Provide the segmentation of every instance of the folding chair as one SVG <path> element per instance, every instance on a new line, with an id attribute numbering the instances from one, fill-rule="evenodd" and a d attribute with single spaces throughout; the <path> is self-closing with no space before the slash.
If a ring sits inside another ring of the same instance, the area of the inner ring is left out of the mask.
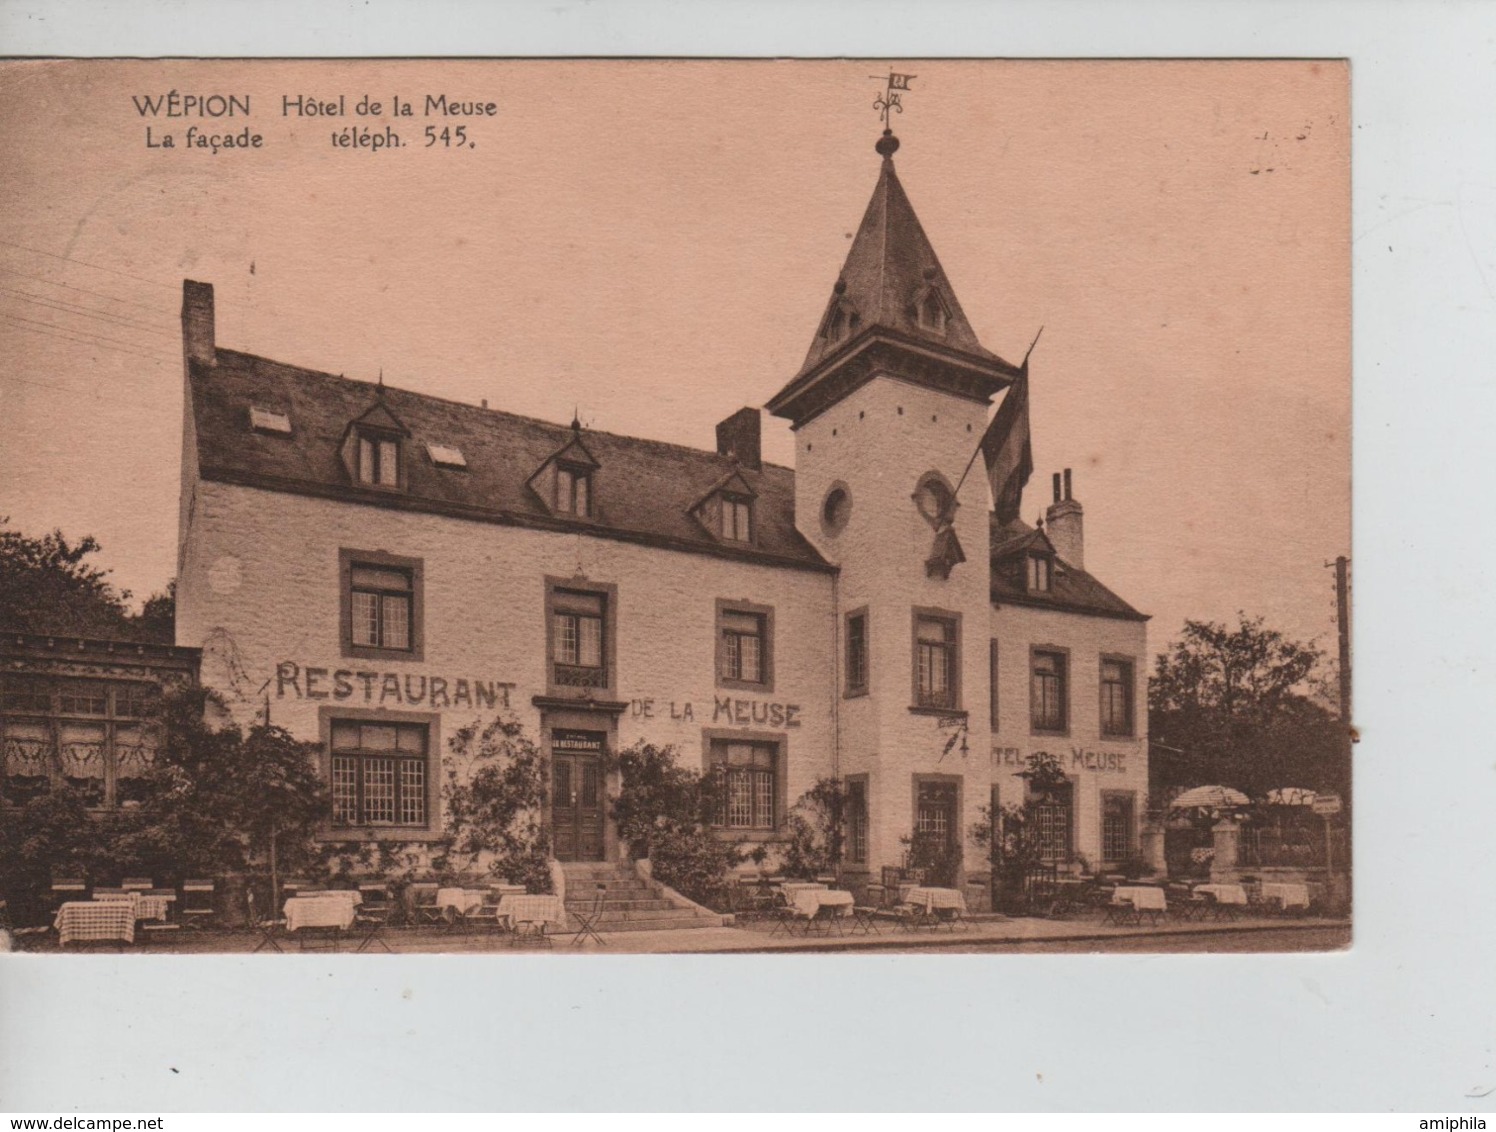
<path id="1" fill-rule="evenodd" d="M 55 877 L 52 879 L 49 891 L 50 905 L 49 912 L 55 915 L 64 902 L 87 900 L 88 886 L 86 880 L 81 876 L 71 875 Z"/>
<path id="2" fill-rule="evenodd" d="M 362 899 L 355 912 L 354 929 L 362 934 L 355 952 L 363 952 L 376 943 L 388 953 L 394 954 L 383 936 L 383 932 L 391 917 L 394 906 L 389 886 L 382 883 L 361 883 L 358 887 Z"/>
<path id="3" fill-rule="evenodd" d="M 287 921 L 283 918 L 261 918 L 257 913 L 253 891 L 247 891 L 246 896 L 249 925 L 259 932 L 261 939 L 251 953 L 252 955 L 268 947 L 279 953 L 283 953 L 283 949 L 276 939 L 274 934 L 277 928 L 284 928 Z"/>
<path id="4" fill-rule="evenodd" d="M 443 908 L 437 901 L 438 886 L 434 884 L 420 884 L 411 886 L 412 904 L 416 925 L 431 925 L 445 928 L 450 926 L 443 914 Z"/>
<path id="5" fill-rule="evenodd" d="M 590 910 L 578 910 L 573 912 L 579 923 L 579 929 L 571 942 L 571 946 L 580 946 L 583 941 L 589 937 L 597 941 L 600 945 L 607 945 L 595 928 L 605 909 L 607 887 L 605 883 L 598 883 Z"/>
<path id="6" fill-rule="evenodd" d="M 140 937 L 145 942 L 168 939 L 182 930 L 183 924 L 175 913 L 177 896 L 173 889 L 149 889 L 140 894 L 143 896 L 159 898 L 165 901 L 166 914 L 164 920 L 148 919 L 140 922 L 137 929 L 144 934 Z"/>
<path id="7" fill-rule="evenodd" d="M 179 915 L 183 927 L 192 930 L 201 930 L 216 926 L 218 913 L 215 901 L 215 881 L 204 878 L 188 878 L 182 882 Z"/>

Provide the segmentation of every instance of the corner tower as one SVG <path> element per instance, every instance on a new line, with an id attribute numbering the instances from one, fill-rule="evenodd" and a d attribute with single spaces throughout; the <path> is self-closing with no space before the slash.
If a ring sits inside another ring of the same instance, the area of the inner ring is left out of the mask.
<path id="1" fill-rule="evenodd" d="M 887 129 L 875 147 L 882 160 L 877 183 L 800 370 L 766 407 L 790 422 L 796 438 L 796 521 L 803 534 L 841 571 L 837 586 L 840 701 L 839 771 L 867 791 L 870 867 L 900 859 L 900 841 L 926 819 L 920 799 L 927 784 L 941 784 L 954 809 L 944 817 L 958 849 L 969 813 L 988 799 L 963 791 L 957 747 L 972 747 L 959 720 L 970 719 L 970 735 L 986 737 L 990 698 L 987 645 L 991 616 L 988 487 L 979 467 L 961 483 L 984 432 L 991 399 L 1019 376 L 1019 370 L 981 345 L 894 169 L 898 139 Z"/>

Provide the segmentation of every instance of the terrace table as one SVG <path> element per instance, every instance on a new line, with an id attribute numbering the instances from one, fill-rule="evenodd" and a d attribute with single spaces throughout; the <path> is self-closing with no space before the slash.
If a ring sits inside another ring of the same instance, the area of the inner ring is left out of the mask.
<path id="1" fill-rule="evenodd" d="M 1245 888 L 1238 884 L 1206 884 L 1194 886 L 1194 893 L 1203 893 L 1213 898 L 1217 918 L 1224 914 L 1233 919 L 1240 911 L 1245 910 L 1249 903 Z"/>
<path id="2" fill-rule="evenodd" d="M 923 923 L 937 925 L 945 922 L 954 930 L 955 925 L 963 920 L 967 911 L 964 895 L 957 889 L 927 886 L 911 886 L 907 890 L 901 889 L 902 901 L 916 909 L 917 916 L 913 927 Z"/>
<path id="3" fill-rule="evenodd" d="M 1309 909 L 1310 904 L 1310 893 L 1307 883 L 1264 882 L 1261 886 L 1261 894 L 1263 901 L 1276 900 L 1284 911 L 1293 908 Z"/>
<path id="4" fill-rule="evenodd" d="M 498 915 L 508 917 L 511 924 L 517 928 L 519 924 L 528 923 L 539 925 L 540 935 L 544 933 L 545 924 L 550 924 L 564 931 L 567 926 L 567 914 L 560 897 L 548 894 L 506 894 L 501 897 L 498 907 Z"/>
<path id="5" fill-rule="evenodd" d="M 293 932 L 306 928 L 333 928 L 346 931 L 352 927 L 356 913 L 356 907 L 361 901 L 360 893 L 339 891 L 296 896 L 286 899 L 283 909 L 287 932 Z"/>
<path id="6" fill-rule="evenodd" d="M 73 941 L 116 940 L 133 944 L 135 935 L 136 907 L 135 900 L 118 900 L 65 902 L 59 909 L 54 924 L 59 934 L 59 945 L 64 946 Z"/>
<path id="7" fill-rule="evenodd" d="M 1167 910 L 1166 892 L 1161 888 L 1143 885 L 1135 886 L 1119 886 L 1114 892 L 1112 898 L 1112 906 L 1129 906 L 1139 924 L 1145 914 L 1152 916 L 1155 924 Z"/>
<path id="8" fill-rule="evenodd" d="M 815 920 L 825 911 L 825 918 L 828 924 L 853 914 L 854 897 L 850 891 L 829 889 L 823 886 L 801 886 L 789 899 L 789 907 L 796 915 L 804 917 L 806 935 Z"/>
<path id="9" fill-rule="evenodd" d="M 486 889 L 452 886 L 439 888 L 435 900 L 436 904 L 443 909 L 451 908 L 460 916 L 464 916 L 483 903 L 487 895 Z"/>

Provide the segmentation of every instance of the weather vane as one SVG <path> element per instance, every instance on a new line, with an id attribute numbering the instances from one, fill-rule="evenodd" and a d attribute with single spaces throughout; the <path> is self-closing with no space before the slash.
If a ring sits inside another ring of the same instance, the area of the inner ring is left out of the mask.
<path id="1" fill-rule="evenodd" d="M 873 108 L 879 111 L 881 120 L 886 127 L 890 126 L 890 117 L 893 112 L 902 113 L 901 93 L 910 90 L 909 84 L 916 76 L 890 72 L 886 79 L 886 87 L 873 104 Z M 869 76 L 875 79 L 882 79 L 884 76 Z"/>

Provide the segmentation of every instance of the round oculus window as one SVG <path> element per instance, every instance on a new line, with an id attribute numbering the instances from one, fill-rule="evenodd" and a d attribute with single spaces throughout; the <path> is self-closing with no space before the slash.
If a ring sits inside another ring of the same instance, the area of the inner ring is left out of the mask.
<path id="1" fill-rule="evenodd" d="M 925 519 L 933 525 L 939 522 L 942 516 L 946 514 L 953 497 L 952 492 L 943 479 L 933 474 L 923 479 L 916 490 L 914 497 L 918 509 Z"/>

